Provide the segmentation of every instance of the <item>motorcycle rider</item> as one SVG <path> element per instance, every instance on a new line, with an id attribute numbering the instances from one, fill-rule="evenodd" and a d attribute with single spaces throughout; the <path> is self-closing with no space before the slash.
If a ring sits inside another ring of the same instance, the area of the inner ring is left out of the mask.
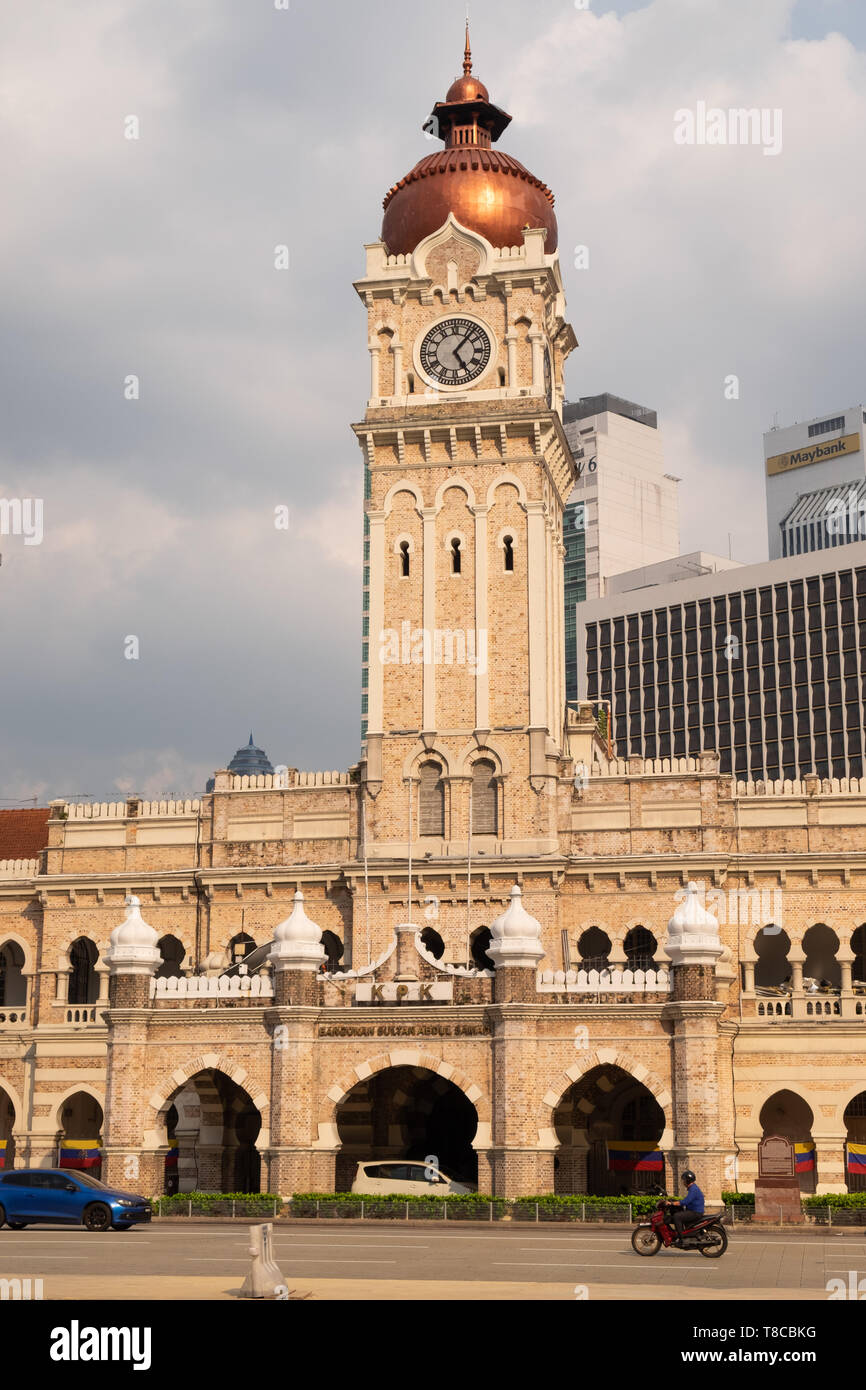
<path id="1" fill-rule="evenodd" d="M 671 1208 L 672 1220 L 676 1230 L 678 1240 L 681 1244 L 685 1229 L 702 1219 L 704 1215 L 705 1201 L 703 1193 L 696 1183 L 696 1174 L 691 1170 L 687 1170 L 682 1173 L 681 1178 L 687 1189 L 685 1199 Z"/>

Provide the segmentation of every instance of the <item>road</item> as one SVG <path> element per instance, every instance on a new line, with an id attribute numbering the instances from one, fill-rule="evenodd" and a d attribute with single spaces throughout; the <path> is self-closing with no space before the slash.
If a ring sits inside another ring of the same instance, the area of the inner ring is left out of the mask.
<path id="1" fill-rule="evenodd" d="M 320 1297 L 394 1299 L 487 1298 L 827 1298 L 828 1279 L 866 1276 L 866 1232 L 855 1235 L 812 1235 L 796 1232 L 732 1232 L 727 1254 L 719 1260 L 706 1260 L 696 1252 L 663 1251 L 653 1258 L 640 1258 L 630 1248 L 630 1230 L 541 1226 L 437 1229 L 419 1225 L 327 1224 L 275 1225 L 275 1258 L 288 1287 Z M 36 1227 L 22 1232 L 0 1231 L 0 1278 L 42 1278 L 44 1298 L 222 1298 L 235 1296 L 249 1264 L 246 1226 L 226 1224 L 158 1224 L 126 1232 L 90 1234 L 78 1228 Z"/>

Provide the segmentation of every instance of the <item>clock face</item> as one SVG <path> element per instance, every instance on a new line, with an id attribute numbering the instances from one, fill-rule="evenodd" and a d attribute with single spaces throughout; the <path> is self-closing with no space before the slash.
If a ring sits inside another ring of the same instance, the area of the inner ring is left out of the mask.
<path id="1" fill-rule="evenodd" d="M 439 321 L 424 335 L 419 352 L 420 365 L 427 376 L 441 386 L 456 387 L 467 385 L 480 377 L 491 363 L 492 342 L 489 334 L 480 324 L 470 319 L 455 317 Z"/>

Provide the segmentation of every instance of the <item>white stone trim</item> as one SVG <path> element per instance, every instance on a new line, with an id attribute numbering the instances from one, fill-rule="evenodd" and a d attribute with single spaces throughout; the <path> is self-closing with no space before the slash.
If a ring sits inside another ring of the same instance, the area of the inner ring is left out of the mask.
<path id="1" fill-rule="evenodd" d="M 494 505 L 496 490 L 502 486 L 509 485 L 517 490 L 520 503 L 525 508 L 527 504 L 527 495 L 525 487 L 521 479 L 516 475 L 508 471 L 497 475 L 489 485 L 486 497 L 486 504 L 489 508 Z M 503 535 L 508 529 L 507 527 L 503 529 Z"/>
<path id="2" fill-rule="evenodd" d="M 437 513 L 442 510 L 444 497 L 447 490 L 454 488 L 461 490 L 466 494 L 468 507 L 473 508 L 476 504 L 475 491 L 471 484 L 461 475 L 447 479 L 440 484 L 436 491 L 434 502 L 434 506 Z"/>
<path id="3" fill-rule="evenodd" d="M 414 498 L 419 512 L 424 505 L 423 497 L 417 485 L 409 479 L 405 478 L 394 483 L 389 490 L 384 500 L 382 509 L 385 518 L 392 512 L 394 498 L 401 492 L 409 492 Z"/>

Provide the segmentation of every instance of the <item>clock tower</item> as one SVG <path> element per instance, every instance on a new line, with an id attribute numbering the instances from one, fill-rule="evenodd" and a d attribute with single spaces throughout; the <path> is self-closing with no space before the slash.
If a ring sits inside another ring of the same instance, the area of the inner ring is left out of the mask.
<path id="1" fill-rule="evenodd" d="M 431 860 L 477 854 L 511 856 L 558 853 L 557 781 L 564 768 L 563 508 L 574 483 L 574 466 L 561 419 L 564 360 L 577 343 L 565 313 L 552 194 L 522 163 L 493 147 L 511 120 L 474 75 L 467 31 L 462 77 L 454 82 L 423 128 L 445 146 L 428 154 L 387 193 L 381 237 L 367 246 L 366 274 L 354 285 L 367 310 L 371 389 L 363 421 L 353 426 L 363 453 L 365 471 L 364 750 L 362 762 L 368 856 L 404 858 L 410 839 L 413 854 Z"/>

